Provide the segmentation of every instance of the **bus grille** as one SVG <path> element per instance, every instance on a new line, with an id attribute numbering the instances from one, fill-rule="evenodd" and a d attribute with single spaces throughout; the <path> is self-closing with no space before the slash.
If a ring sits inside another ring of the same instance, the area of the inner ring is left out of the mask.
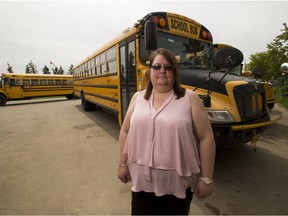
<path id="1" fill-rule="evenodd" d="M 264 87 L 261 83 L 257 83 L 253 82 L 255 83 L 251 83 L 234 87 L 233 91 L 234 93 L 236 103 L 242 120 L 242 122 L 252 122 L 266 115 L 267 115 L 266 102 L 265 91 Z"/>

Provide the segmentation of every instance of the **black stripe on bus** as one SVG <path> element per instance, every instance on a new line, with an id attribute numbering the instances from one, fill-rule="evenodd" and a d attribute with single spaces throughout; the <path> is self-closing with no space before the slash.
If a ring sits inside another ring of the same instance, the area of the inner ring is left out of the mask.
<path id="1" fill-rule="evenodd" d="M 84 92 L 82 92 L 86 95 L 89 95 L 95 97 L 101 98 L 107 100 L 117 103 L 118 103 L 118 99 L 117 98 L 107 97 L 109 96 L 104 96 L 99 94 L 95 94 Z"/>
<path id="2" fill-rule="evenodd" d="M 74 84 L 74 86 L 79 86 L 90 87 L 103 88 L 107 88 L 118 89 L 118 86 L 116 85 L 99 84 Z"/>
<path id="3" fill-rule="evenodd" d="M 62 91 L 73 90 L 73 88 L 69 88 L 65 89 L 61 88 L 55 89 L 39 89 L 31 88 L 29 89 L 24 89 L 23 92 L 38 92 L 53 91 Z"/>
<path id="4" fill-rule="evenodd" d="M 102 77 L 113 76 L 117 75 L 117 72 L 111 72 L 103 74 L 102 74 L 90 76 L 84 77 L 79 78 L 75 77 L 74 80 L 82 80 L 94 78 L 98 78 Z"/>

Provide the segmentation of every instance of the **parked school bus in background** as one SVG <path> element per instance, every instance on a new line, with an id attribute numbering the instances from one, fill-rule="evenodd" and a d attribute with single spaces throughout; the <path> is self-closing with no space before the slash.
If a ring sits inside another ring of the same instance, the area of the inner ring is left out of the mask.
<path id="1" fill-rule="evenodd" d="M 213 128 L 216 142 L 218 148 L 224 148 L 246 143 L 254 139 L 269 125 L 274 123 L 278 119 L 271 121 L 266 107 L 265 90 L 263 84 L 250 81 L 242 77 L 227 73 L 213 71 L 213 43 L 212 36 L 208 29 L 196 21 L 181 15 L 165 12 L 155 12 L 147 15 L 125 30 L 116 38 L 86 57 L 73 67 L 75 95 L 81 99 L 81 103 L 84 110 L 96 109 L 103 109 L 117 115 L 120 127 L 125 116 L 130 99 L 135 92 L 146 87 L 145 75 L 149 65 L 149 53 L 158 47 L 167 48 L 174 52 L 179 62 L 182 87 L 196 91 L 204 103 Z M 224 53 L 218 52 L 217 57 L 223 68 L 226 64 L 219 59 L 229 60 L 228 65 L 236 66 L 239 62 L 239 51 L 235 49 L 230 49 L 231 53 Z"/>
<path id="2" fill-rule="evenodd" d="M 240 64 L 240 65 L 231 69 L 230 73 L 232 73 L 239 76 L 245 76 L 242 78 L 245 79 L 244 77 L 247 77 L 249 83 L 250 82 L 262 82 L 260 83 L 264 84 L 265 90 L 266 103 L 269 109 L 271 110 L 274 108 L 274 104 L 276 103 L 275 95 L 273 85 L 272 83 L 266 80 L 261 79 L 262 76 L 258 73 L 254 73 L 250 71 L 245 71 L 243 67 L 243 64 Z M 213 44 L 214 53 L 215 51 L 222 49 L 232 47 L 232 46 L 227 44 L 221 43 L 216 43 L 218 44 Z M 225 70 L 222 68 L 216 68 L 219 70 Z"/>
<path id="3" fill-rule="evenodd" d="M 1 77 L 0 84 L 0 106 L 5 105 L 7 101 L 29 99 L 39 97 L 62 96 L 66 96 L 68 100 L 73 98 L 73 75 L 60 75 L 28 74 L 21 74 L 7 73 L 3 73 Z"/>

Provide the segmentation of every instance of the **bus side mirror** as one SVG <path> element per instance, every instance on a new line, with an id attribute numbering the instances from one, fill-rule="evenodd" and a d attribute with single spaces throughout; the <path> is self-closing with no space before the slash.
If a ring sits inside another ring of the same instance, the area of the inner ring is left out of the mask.
<path id="1" fill-rule="evenodd" d="M 244 57 L 242 52 L 239 50 L 235 48 L 230 47 L 228 48 L 224 48 L 220 49 L 217 51 L 215 53 L 213 60 L 216 65 L 226 69 L 231 69 L 238 66 L 242 63 Z"/>
<path id="2" fill-rule="evenodd" d="M 280 68 L 280 69 L 283 74 L 283 76 L 288 77 L 288 63 L 283 63 Z"/>
<path id="3" fill-rule="evenodd" d="M 263 77 L 264 73 L 262 70 L 258 68 L 254 68 L 253 70 L 252 68 L 252 73 L 255 78 L 259 78 Z"/>
<path id="4" fill-rule="evenodd" d="M 156 50 L 157 48 L 157 25 L 156 23 L 151 21 L 147 21 L 145 24 L 145 30 L 144 34 L 145 46 L 146 50 Z"/>

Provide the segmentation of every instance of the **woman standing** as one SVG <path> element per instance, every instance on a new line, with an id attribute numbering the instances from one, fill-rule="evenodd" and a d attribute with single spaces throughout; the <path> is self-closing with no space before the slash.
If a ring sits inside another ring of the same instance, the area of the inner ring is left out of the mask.
<path id="1" fill-rule="evenodd" d="M 119 159 L 118 178 L 125 183 L 132 180 L 132 202 L 131 211 L 132 215 L 170 214 L 188 215 L 193 194 L 202 199 L 207 197 L 212 193 L 214 164 L 215 158 L 215 145 L 213 133 L 207 113 L 200 99 L 196 93 L 181 87 L 179 69 L 175 56 L 171 51 L 164 49 L 158 49 L 150 55 L 150 74 L 147 89 L 137 92 L 132 98 L 120 132 L 119 141 L 120 146 Z"/>

